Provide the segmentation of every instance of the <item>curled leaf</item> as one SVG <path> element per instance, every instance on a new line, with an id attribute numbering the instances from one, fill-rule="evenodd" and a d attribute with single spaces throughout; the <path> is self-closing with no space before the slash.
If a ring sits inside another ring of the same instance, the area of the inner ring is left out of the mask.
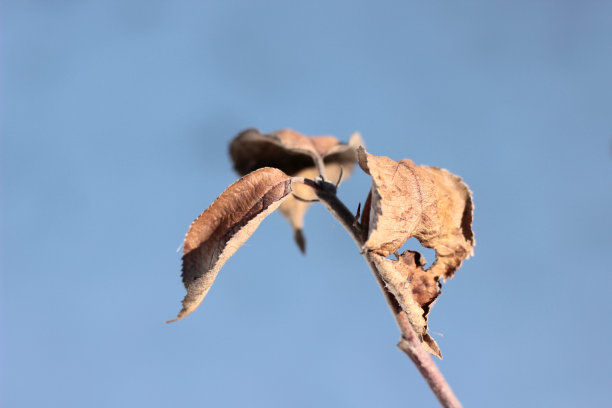
<path id="1" fill-rule="evenodd" d="M 474 237 L 471 227 L 473 206 L 471 192 L 460 178 L 443 169 L 415 165 L 411 160 L 405 159 L 397 162 L 385 157 L 372 155 L 359 147 L 358 160 L 361 168 L 372 177 L 372 186 L 365 204 L 361 224 L 366 237 L 364 247 L 386 285 L 404 311 L 427 351 L 441 358 L 440 350 L 435 341 L 427 332 L 427 318 L 431 307 L 440 294 L 440 279 L 450 278 L 466 258 L 473 253 Z M 423 269 L 425 262 L 417 252 L 407 250 L 395 260 L 387 259 L 388 254 L 396 253 L 409 237 L 415 237 L 426 247 L 436 250 L 436 259 L 430 269 Z"/>
<path id="2" fill-rule="evenodd" d="M 291 194 L 291 178 L 282 171 L 272 168 L 261 168 L 245 176 L 228 187 L 191 225 L 186 235 L 183 246 L 183 256 L 182 279 L 187 292 L 182 304 L 182 309 L 174 321 L 181 319 L 195 310 L 201 303 L 214 281 L 220 269 L 230 256 L 252 235 L 263 219 L 277 208 Z"/>
<path id="3" fill-rule="evenodd" d="M 239 134 L 230 144 L 230 154 L 236 170 L 241 176 L 258 168 L 269 166 L 277 168 L 292 176 L 313 179 L 321 175 L 330 181 L 335 182 L 340 179 L 342 173 L 342 179 L 347 179 L 352 172 L 357 159 L 356 148 L 363 144 L 361 137 L 358 133 L 353 134 L 347 144 L 342 143 L 336 138 L 332 136 L 323 136 L 309 137 L 293 130 L 285 129 L 269 134 L 263 134 L 256 129 L 247 129 Z M 304 215 L 311 203 L 299 200 L 292 196 L 282 203 L 280 211 L 290 223 L 294 231 L 294 237 L 301 251 L 305 253 L 305 239 L 302 232 Z M 294 194 L 305 200 L 311 200 L 316 198 L 310 187 L 299 184 L 294 186 Z"/>
<path id="4" fill-rule="evenodd" d="M 317 161 L 323 159 L 325 163 L 339 163 L 354 164 L 357 158 L 355 149 L 363 143 L 358 133 L 353 134 L 348 144 L 343 144 L 336 138 L 332 136 L 323 136 L 309 137 L 295 131 L 288 129 L 281 130 L 270 134 L 263 134 L 256 129 L 251 128 L 244 131 L 234 138 L 230 144 L 230 154 L 236 170 L 241 176 L 261 167 L 275 167 L 292 176 L 303 169 L 316 166 Z"/>
<path id="5" fill-rule="evenodd" d="M 426 247 L 436 250 L 436 260 L 430 269 L 432 275 L 445 279 L 451 277 L 460 266 L 463 260 L 473 254 L 474 236 L 471 228 L 473 207 L 471 193 L 460 177 L 440 168 L 415 165 L 411 160 L 404 159 L 397 162 L 383 156 L 375 156 L 366 152 L 364 148 L 358 148 L 358 161 L 362 169 L 372 176 L 371 202 L 368 237 L 364 249 L 386 256 L 397 251 L 407 239 L 414 236 Z"/>
<path id="6" fill-rule="evenodd" d="M 370 258 L 377 268 L 381 277 L 402 308 L 406 313 L 411 324 L 421 339 L 423 345 L 428 352 L 441 358 L 441 352 L 436 342 L 427 332 L 427 317 L 431 307 L 441 292 L 441 285 L 438 279 L 428 270 L 423 269 L 425 262 L 422 256 L 417 252 L 408 250 L 399 256 L 399 260 L 390 260 L 379 254 L 371 253 Z"/>

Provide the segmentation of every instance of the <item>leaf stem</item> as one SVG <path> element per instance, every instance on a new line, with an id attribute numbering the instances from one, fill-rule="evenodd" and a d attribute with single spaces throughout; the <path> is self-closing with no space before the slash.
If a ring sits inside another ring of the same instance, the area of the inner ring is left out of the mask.
<path id="1" fill-rule="evenodd" d="M 324 180 L 326 180 L 326 174 L 325 165 L 322 157 L 320 156 L 316 156 L 318 157 L 313 157 L 315 164 L 316 167 L 319 173 L 319 176 Z"/>
<path id="2" fill-rule="evenodd" d="M 313 188 L 317 196 L 330 212 L 350 234 L 360 249 L 384 295 L 402 335 L 397 347 L 404 352 L 414 363 L 443 407 L 448 408 L 461 408 L 460 403 L 435 363 L 421 344 L 421 340 L 413 328 L 407 316 L 392 293 L 388 291 L 384 282 L 368 251 L 364 250 L 365 238 L 361 227 L 352 213 L 336 195 L 336 186 L 328 182 L 322 181 L 314 181 L 302 178 L 294 178 L 293 182 L 300 182 Z"/>

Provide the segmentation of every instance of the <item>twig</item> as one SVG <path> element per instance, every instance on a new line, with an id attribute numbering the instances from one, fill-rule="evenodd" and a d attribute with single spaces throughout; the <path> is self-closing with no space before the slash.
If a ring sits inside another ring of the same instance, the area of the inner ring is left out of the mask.
<path id="1" fill-rule="evenodd" d="M 407 316 L 393 295 L 388 291 L 384 282 L 368 251 L 363 250 L 365 238 L 360 225 L 355 222 L 355 217 L 351 212 L 338 198 L 336 194 L 336 186 L 328 182 L 322 181 L 315 182 L 308 179 L 293 179 L 297 182 L 301 182 L 313 188 L 317 196 L 324 204 L 331 213 L 344 227 L 350 234 L 362 252 L 382 291 L 400 330 L 402 337 L 397 347 L 404 352 L 414 363 L 443 407 L 448 408 L 462 408 L 460 403 L 429 354 L 421 345 L 421 340 L 414 330 Z"/>

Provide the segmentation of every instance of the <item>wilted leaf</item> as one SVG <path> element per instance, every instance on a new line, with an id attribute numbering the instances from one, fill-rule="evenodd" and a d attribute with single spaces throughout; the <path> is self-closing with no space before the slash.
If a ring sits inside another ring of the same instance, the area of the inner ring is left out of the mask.
<path id="1" fill-rule="evenodd" d="M 427 332 L 427 316 L 431 307 L 441 292 L 439 280 L 430 271 L 422 269 L 426 262 L 418 252 L 407 250 L 396 260 L 390 260 L 381 255 L 374 253 L 370 254 L 370 258 L 374 263 L 383 280 L 402 308 L 406 313 L 411 324 L 421 339 L 423 345 L 428 352 L 441 358 L 441 352 L 436 342 Z"/>
<path id="2" fill-rule="evenodd" d="M 263 134 L 256 129 L 247 129 L 234 138 L 230 144 L 230 154 L 236 171 L 242 176 L 258 168 L 265 167 L 275 167 L 292 176 L 301 170 L 310 167 L 315 167 L 315 161 L 321 158 L 326 162 L 353 164 L 357 161 L 355 149 L 363 143 L 358 133 L 353 134 L 348 144 L 340 143 L 334 136 L 325 136 L 309 137 L 295 131 L 288 129 L 281 130 L 270 134 Z"/>
<path id="3" fill-rule="evenodd" d="M 451 277 L 465 259 L 473 253 L 474 237 L 471 229 L 473 205 L 470 191 L 460 178 L 443 169 L 416 165 L 411 160 L 405 159 L 396 162 L 386 157 L 370 155 L 361 147 L 358 151 L 359 163 L 364 171 L 372 176 L 371 203 L 368 238 L 365 244 L 365 249 L 386 256 L 397 251 L 407 239 L 414 236 L 426 247 L 436 249 L 436 260 L 430 269 L 432 275 L 445 279 Z"/>
<path id="4" fill-rule="evenodd" d="M 451 277 L 465 259 L 473 253 L 474 237 L 471 229 L 473 205 L 470 191 L 460 178 L 443 169 L 417 165 L 406 159 L 396 162 L 386 157 L 370 155 L 361 147 L 358 151 L 358 160 L 362 169 L 372 176 L 372 187 L 365 204 L 361 224 L 367 236 L 364 246 L 388 288 L 406 313 L 411 324 L 421 339 L 426 350 L 440 358 L 440 351 L 435 341 L 427 332 L 427 317 L 431 307 L 441 292 L 440 278 L 445 279 Z M 436 261 L 427 271 L 423 267 L 425 263 L 417 252 L 407 250 L 396 260 L 387 259 L 388 254 L 396 253 L 409 237 L 416 237 L 423 246 L 436 249 Z"/>
<path id="5" fill-rule="evenodd" d="M 261 167 L 269 166 L 279 168 L 288 175 L 313 179 L 320 175 L 316 164 L 317 162 L 323 167 L 327 180 L 334 182 L 340 179 L 341 170 L 343 180 L 347 179 L 352 172 L 357 159 L 356 148 L 364 143 L 358 133 L 352 135 L 348 144 L 340 143 L 335 137 L 327 136 L 308 137 L 298 132 L 287 129 L 268 134 L 262 134 L 256 129 L 248 129 L 239 134 L 230 144 L 230 154 L 233 161 L 235 170 L 242 175 Z M 287 218 L 294 230 L 294 237 L 301 251 L 305 252 L 305 240 L 302 233 L 304 215 L 310 203 L 299 200 L 292 196 L 280 206 L 281 213 Z M 315 198 L 314 194 L 311 189 L 303 185 L 294 185 L 294 192 L 297 196 L 306 200 L 310 200 Z"/>
<path id="6" fill-rule="evenodd" d="M 254 232 L 262 220 L 279 206 L 291 194 L 291 178 L 280 170 L 272 168 L 261 168 L 245 176 L 231 185 L 191 224 L 183 244 L 183 257 L 182 278 L 187 294 L 182 302 L 183 306 L 174 322 L 189 314 L 199 306 L 213 283 L 221 267 L 227 260 Z"/>

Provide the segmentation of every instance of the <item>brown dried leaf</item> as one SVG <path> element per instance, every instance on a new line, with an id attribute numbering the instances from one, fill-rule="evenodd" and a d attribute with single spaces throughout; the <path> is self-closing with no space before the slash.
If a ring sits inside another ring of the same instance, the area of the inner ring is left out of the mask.
<path id="1" fill-rule="evenodd" d="M 365 249 L 386 256 L 397 251 L 407 239 L 414 236 L 426 247 L 436 249 L 436 260 L 430 269 L 432 275 L 445 279 L 451 277 L 460 266 L 463 260 L 473 254 L 474 236 L 471 228 L 473 205 L 470 191 L 460 178 L 443 169 L 416 165 L 411 160 L 405 159 L 396 162 L 384 156 L 373 156 L 360 147 L 358 153 L 358 160 L 362 169 L 372 176 L 372 195 L 368 238 L 365 244 Z"/>
<path id="2" fill-rule="evenodd" d="M 299 171 L 309 167 L 314 167 L 317 160 L 324 159 L 325 163 L 339 163 L 354 164 L 357 160 L 355 149 L 363 143 L 358 133 L 353 134 L 348 144 L 340 143 L 334 136 L 323 136 L 309 137 L 295 131 L 288 129 L 281 130 L 270 134 L 263 134 L 256 129 L 247 129 L 234 138 L 230 144 L 230 154 L 236 171 L 242 176 L 258 168 L 265 167 L 275 167 L 293 176 Z"/>
<path id="3" fill-rule="evenodd" d="M 354 133 L 347 144 L 342 143 L 332 136 L 323 136 L 309 137 L 293 130 L 285 129 L 269 134 L 262 134 L 256 129 L 248 129 L 239 134 L 230 144 L 230 154 L 233 161 L 235 170 L 242 175 L 261 167 L 268 166 L 278 168 L 292 176 L 313 179 L 320 175 L 315 164 L 319 160 L 324 167 L 326 178 L 333 182 L 339 180 L 342 171 L 342 179 L 346 180 L 352 172 L 357 159 L 356 148 L 364 144 L 359 133 Z M 280 211 L 290 223 L 294 231 L 294 237 L 301 251 L 305 253 L 305 240 L 302 233 L 304 216 L 310 204 L 291 196 L 281 204 Z M 306 200 L 311 200 L 316 198 L 311 188 L 297 183 L 294 187 L 294 193 L 299 197 Z"/>
<path id="4" fill-rule="evenodd" d="M 418 252 L 408 250 L 401 255 L 398 260 L 390 260 L 379 254 L 371 253 L 370 257 L 387 286 L 388 290 L 392 293 L 406 314 L 416 332 L 421 338 L 422 344 L 428 352 L 441 358 L 441 353 L 436 341 L 427 333 L 427 316 L 431 307 L 441 292 L 439 280 L 430 271 L 422 269 L 426 262 Z"/>
<path id="5" fill-rule="evenodd" d="M 187 294 L 182 302 L 183 306 L 176 319 L 171 322 L 181 319 L 195 310 L 201 303 L 214 281 L 220 269 L 227 260 L 253 233 L 263 219 L 277 208 L 291 194 L 291 178 L 280 170 L 272 168 L 261 168 L 245 176 L 228 187 L 191 225 L 186 235 L 183 246 L 183 257 L 182 278 Z"/>

